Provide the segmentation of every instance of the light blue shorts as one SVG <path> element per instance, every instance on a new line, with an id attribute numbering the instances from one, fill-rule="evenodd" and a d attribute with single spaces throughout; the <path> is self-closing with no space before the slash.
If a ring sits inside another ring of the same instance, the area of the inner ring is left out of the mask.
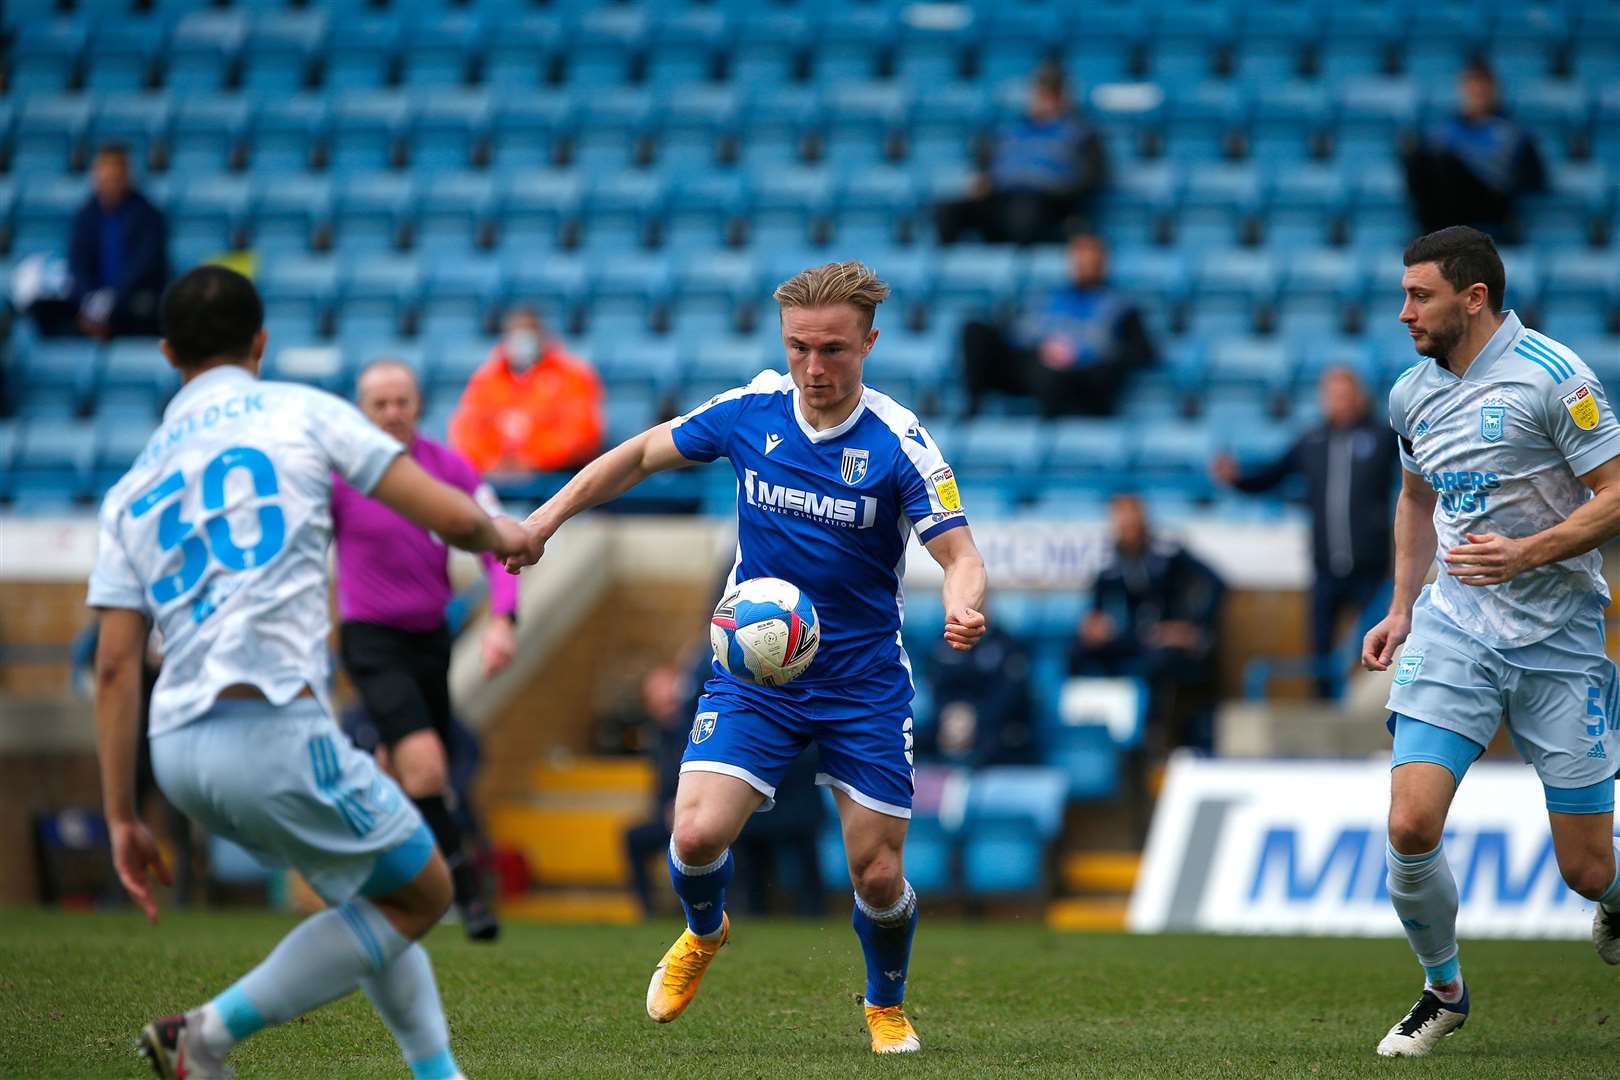
<path id="1" fill-rule="evenodd" d="M 1434 609 L 1425 595 L 1414 608 L 1413 629 L 1395 669 L 1395 681 L 1388 700 L 1389 711 L 1460 735 L 1481 747 L 1487 746 L 1504 720 L 1518 752 L 1534 768 L 1547 789 L 1584 789 L 1614 777 L 1620 763 L 1620 718 L 1616 708 L 1620 686 L 1615 665 L 1604 652 L 1604 611 L 1596 604 L 1542 641 L 1522 647 L 1497 649 L 1479 642 Z"/>
<path id="2" fill-rule="evenodd" d="M 221 700 L 200 719 L 153 737 L 150 742 L 153 768 L 161 790 L 176 807 L 205 828 L 245 848 L 266 864 L 294 866 L 326 902 L 337 905 L 357 895 L 380 896 L 413 880 L 432 855 L 432 838 L 415 806 L 369 756 L 358 751 L 314 698 L 300 698 L 280 708 L 261 700 Z"/>

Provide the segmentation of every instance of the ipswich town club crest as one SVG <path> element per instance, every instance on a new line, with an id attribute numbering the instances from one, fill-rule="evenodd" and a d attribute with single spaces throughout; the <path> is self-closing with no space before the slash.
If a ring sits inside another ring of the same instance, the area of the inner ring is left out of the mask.
<path id="1" fill-rule="evenodd" d="M 849 485 L 858 485 L 867 475 L 869 464 L 869 453 L 866 449 L 844 448 L 842 453 L 841 470 L 841 476 L 844 482 Z"/>
<path id="2" fill-rule="evenodd" d="M 1506 405 L 1499 400 L 1489 400 L 1481 406 L 1480 434 L 1485 442 L 1497 442 L 1503 437 L 1505 421 Z"/>
<path id="3" fill-rule="evenodd" d="M 1407 653 L 1402 656 L 1398 662 L 1394 683 L 1398 685 L 1410 684 L 1419 676 L 1424 660 L 1424 655 Z"/>

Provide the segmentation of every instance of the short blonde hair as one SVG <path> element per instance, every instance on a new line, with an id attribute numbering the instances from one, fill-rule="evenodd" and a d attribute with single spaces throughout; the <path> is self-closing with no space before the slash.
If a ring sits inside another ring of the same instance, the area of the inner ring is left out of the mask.
<path id="1" fill-rule="evenodd" d="M 864 317 L 866 328 L 870 329 L 874 320 L 876 307 L 890 295 L 890 288 L 870 269 L 858 260 L 807 268 L 778 286 L 773 295 L 781 309 L 798 308 L 819 308 L 848 304 L 854 306 Z"/>

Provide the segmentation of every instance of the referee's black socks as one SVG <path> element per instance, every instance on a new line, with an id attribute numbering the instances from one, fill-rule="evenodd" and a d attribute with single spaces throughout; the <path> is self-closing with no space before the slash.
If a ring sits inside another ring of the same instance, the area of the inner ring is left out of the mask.
<path id="1" fill-rule="evenodd" d="M 434 795 L 413 800 L 433 834 L 439 848 L 451 868 L 455 887 L 455 896 L 458 903 L 477 893 L 475 877 L 470 868 L 463 866 L 461 834 L 442 795 Z"/>

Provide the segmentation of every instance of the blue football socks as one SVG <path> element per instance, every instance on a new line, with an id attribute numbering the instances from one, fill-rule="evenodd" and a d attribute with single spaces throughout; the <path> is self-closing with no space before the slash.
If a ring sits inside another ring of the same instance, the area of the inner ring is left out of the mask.
<path id="1" fill-rule="evenodd" d="M 694 934 L 705 937 L 712 936 L 720 931 L 724 914 L 724 900 L 725 890 L 734 874 L 734 862 L 729 848 L 711 864 L 694 866 L 682 862 L 677 855 L 672 840 L 668 854 L 668 859 L 672 884 L 684 908 L 688 926 Z"/>
<path id="2" fill-rule="evenodd" d="M 905 882 L 901 897 L 886 909 L 874 909 L 856 893 L 852 921 L 854 930 L 861 944 L 867 970 L 866 1003 L 873 1006 L 893 1006 L 903 1003 L 911 947 L 918 920 L 918 907 L 916 895 L 909 882 Z"/>

